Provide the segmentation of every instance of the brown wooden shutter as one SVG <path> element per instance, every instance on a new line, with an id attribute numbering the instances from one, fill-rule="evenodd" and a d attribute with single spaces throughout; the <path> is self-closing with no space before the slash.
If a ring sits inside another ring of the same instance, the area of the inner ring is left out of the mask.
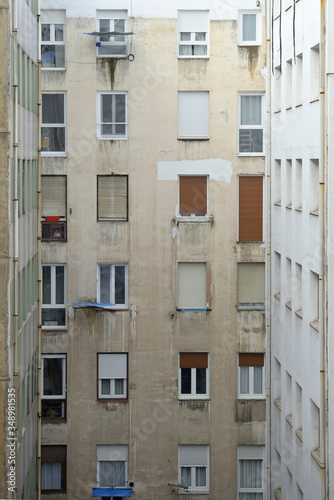
<path id="1" fill-rule="evenodd" d="M 66 462 L 66 446 L 62 445 L 52 445 L 48 446 L 42 446 L 41 449 L 41 458 L 42 462 L 57 463 L 62 463 Z"/>
<path id="2" fill-rule="evenodd" d="M 207 176 L 180 176 L 179 180 L 180 182 L 179 189 L 180 187 L 180 206 L 179 210 L 180 214 L 185 215 L 189 215 L 193 214 L 200 215 L 207 215 Z"/>
<path id="3" fill-rule="evenodd" d="M 127 187 L 127 176 L 98 176 L 98 219 L 116 219 L 127 220 L 127 196 L 128 192 Z"/>
<path id="4" fill-rule="evenodd" d="M 208 368 L 208 354 L 206 353 L 201 353 L 195 352 L 193 353 L 180 353 L 180 368 Z"/>
<path id="5" fill-rule="evenodd" d="M 263 176 L 239 176 L 239 242 L 259 241 L 263 240 Z"/>
<path id="6" fill-rule="evenodd" d="M 239 366 L 264 366 L 264 354 L 262 353 L 239 353 Z"/>

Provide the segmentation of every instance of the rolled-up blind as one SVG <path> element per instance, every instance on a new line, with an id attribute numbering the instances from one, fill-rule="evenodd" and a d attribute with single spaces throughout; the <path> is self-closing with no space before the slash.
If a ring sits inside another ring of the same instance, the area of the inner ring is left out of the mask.
<path id="1" fill-rule="evenodd" d="M 238 263 L 238 304 L 264 304 L 265 296 L 265 263 Z"/>
<path id="2" fill-rule="evenodd" d="M 207 307 L 206 292 L 206 263 L 178 263 L 178 307 L 181 309 L 204 309 Z"/>
<path id="3" fill-rule="evenodd" d="M 127 220 L 127 176 L 98 176 L 98 219 L 120 219 Z"/>
<path id="4" fill-rule="evenodd" d="M 195 352 L 191 353 L 180 353 L 180 368 L 207 368 L 208 366 L 208 354 L 206 353 L 202 353 Z"/>
<path id="5" fill-rule="evenodd" d="M 262 353 L 239 353 L 239 366 L 264 366 L 264 354 Z"/>
<path id="6" fill-rule="evenodd" d="M 48 216 L 55 216 L 66 217 L 66 176 L 53 176 L 42 176 L 41 181 L 41 214 L 43 217 Z"/>

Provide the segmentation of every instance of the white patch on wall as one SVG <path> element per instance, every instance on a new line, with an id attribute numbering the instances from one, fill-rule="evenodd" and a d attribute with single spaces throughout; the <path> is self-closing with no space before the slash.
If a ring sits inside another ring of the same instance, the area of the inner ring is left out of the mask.
<path id="1" fill-rule="evenodd" d="M 209 175 L 211 180 L 216 180 L 228 183 L 231 183 L 232 173 L 232 162 L 222 159 L 204 159 L 202 160 L 193 160 L 171 161 L 162 161 L 158 162 L 158 180 L 177 180 L 179 175 Z"/>

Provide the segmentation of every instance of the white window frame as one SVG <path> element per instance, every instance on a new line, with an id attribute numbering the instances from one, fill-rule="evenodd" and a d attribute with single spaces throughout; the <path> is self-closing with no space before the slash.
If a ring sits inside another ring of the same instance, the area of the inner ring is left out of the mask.
<path id="1" fill-rule="evenodd" d="M 64 97 L 64 123 L 59 123 L 51 122 L 47 123 L 41 122 L 41 129 L 46 128 L 64 128 L 64 137 L 65 141 L 64 146 L 64 151 L 41 151 L 41 156 L 49 156 L 62 157 L 67 156 L 66 150 L 67 148 L 67 139 L 66 134 L 67 130 L 66 121 L 67 108 L 66 97 L 66 92 L 42 92 L 42 97 L 43 99 L 43 95 L 50 94 L 54 95 L 57 94 L 62 94 Z M 41 114 L 41 118 L 43 121 L 43 110 Z M 43 137 L 42 139 L 42 148 L 43 146 Z"/>
<path id="2" fill-rule="evenodd" d="M 265 94 L 262 92 L 238 92 L 238 129 L 237 146 L 238 156 L 264 156 L 265 154 L 265 106 Z M 249 96 L 261 96 L 261 124 L 257 125 L 241 125 L 241 98 Z M 256 152 L 240 152 L 240 130 L 262 130 L 263 133 L 262 138 L 262 151 Z"/>
<path id="3" fill-rule="evenodd" d="M 53 22 L 41 21 L 41 50 L 45 46 L 49 45 L 60 46 L 64 46 L 64 66 L 55 67 L 51 67 L 43 66 L 43 54 L 42 57 L 42 62 L 41 67 L 42 71 L 64 71 L 66 64 L 66 39 L 65 26 L 66 26 L 64 22 Z M 55 25 L 63 25 L 63 41 L 55 41 Z M 43 25 L 50 25 L 50 41 L 42 41 L 42 33 Z"/>
<path id="4" fill-rule="evenodd" d="M 128 93 L 121 91 L 102 91 L 97 93 L 97 136 L 98 140 L 128 140 Z M 125 125 L 125 134 L 102 134 L 102 126 L 103 124 L 101 119 L 103 107 L 102 108 L 103 98 L 106 95 L 125 95 L 125 122 L 111 122 L 107 124 L 115 126 L 118 125 Z"/>
<path id="5" fill-rule="evenodd" d="M 183 221 L 198 222 L 205 222 L 210 220 L 209 211 L 209 183 L 210 179 L 208 174 L 202 174 L 199 173 L 195 175 L 185 174 L 180 174 L 178 177 L 178 197 L 177 214 L 177 218 Z M 184 214 L 186 215 L 181 214 L 180 207 L 180 199 L 181 191 L 180 187 L 181 177 L 206 177 L 207 179 L 206 209 L 205 215 L 189 214 Z"/>
<path id="6" fill-rule="evenodd" d="M 128 481 L 128 445 L 97 445 L 97 487 L 107 487 L 115 489 L 120 488 L 126 488 Z M 100 485 L 99 479 L 100 475 L 100 462 L 107 461 L 113 462 L 116 461 L 120 462 L 124 462 L 125 471 L 125 483 L 121 485 Z"/>
<path id="7" fill-rule="evenodd" d="M 113 263 L 98 263 L 97 270 L 97 300 L 99 304 L 101 302 L 100 297 L 100 266 L 110 266 L 111 270 L 110 275 L 110 303 L 115 305 L 108 307 L 111 309 L 128 309 L 128 263 L 121 263 L 115 262 Z M 115 274 L 115 266 L 125 266 L 125 278 L 124 276 L 125 284 L 124 282 L 125 288 L 125 304 L 115 304 L 115 292 L 114 288 Z"/>
<path id="8" fill-rule="evenodd" d="M 238 485 L 238 499 L 241 493 L 257 493 L 262 494 L 264 500 L 265 496 L 265 490 L 264 483 L 265 485 L 264 470 L 264 446 L 260 445 L 254 445 L 246 446 L 248 445 L 243 446 L 239 445 L 237 450 L 238 468 L 237 477 Z M 241 470 L 241 461 L 246 460 L 256 460 L 262 462 L 261 467 L 261 475 L 262 483 L 261 488 L 240 488 Z"/>
<path id="9" fill-rule="evenodd" d="M 178 484 L 185 486 L 182 481 L 182 468 L 186 467 L 191 469 L 191 485 L 183 491 L 189 492 L 200 493 L 202 492 L 205 493 L 209 492 L 209 480 L 210 476 L 209 457 L 209 445 L 178 445 L 178 462 L 179 466 L 178 471 Z M 203 466 L 206 470 L 206 486 L 196 486 L 196 468 L 203 468 Z M 190 454 L 190 449 L 192 457 L 188 462 L 183 462 L 181 457 L 182 451 L 187 449 Z M 202 456 L 205 452 L 206 458 L 202 463 L 196 455 L 196 447 Z"/>
<path id="10" fill-rule="evenodd" d="M 98 353 L 98 399 L 104 400 L 107 399 L 127 399 L 127 377 L 128 357 L 127 353 Z M 125 377 L 102 377 L 101 372 L 101 367 L 102 357 L 110 357 L 110 365 L 112 365 L 114 357 L 119 357 L 124 365 L 122 368 L 125 372 Z M 115 380 L 122 379 L 123 381 L 123 394 L 115 394 Z M 106 380 L 107 378 L 110 382 L 110 394 L 102 394 L 102 380 Z"/>
<path id="11" fill-rule="evenodd" d="M 191 10 L 187 11 L 182 10 L 178 12 L 178 58 L 183 59 L 205 59 L 209 58 L 209 28 L 210 24 L 209 15 L 209 11 L 201 10 L 197 11 L 195 10 Z M 195 15 L 200 13 L 207 16 L 206 25 L 206 31 L 181 31 L 180 20 L 180 15 L 185 15 L 186 11 L 189 15 L 196 13 Z M 180 54 L 180 47 L 184 45 L 187 46 L 206 46 L 206 54 L 199 55 L 191 54 L 184 55 Z M 199 40 L 198 42 L 196 39 L 196 33 L 205 33 L 205 40 L 203 41 Z M 181 40 L 181 33 L 190 33 L 190 40 Z"/>
<path id="12" fill-rule="evenodd" d="M 265 398 L 265 373 L 264 366 L 261 366 L 262 372 L 262 393 L 254 393 L 254 366 L 242 366 L 244 367 L 239 366 L 239 358 L 238 360 L 238 399 L 242 399 L 247 400 L 252 399 L 256 399 L 260 400 Z M 241 368 L 248 368 L 249 372 L 249 386 L 248 393 L 241 393 L 240 389 L 241 377 Z"/>
<path id="13" fill-rule="evenodd" d="M 208 140 L 210 135 L 210 95 L 209 91 L 178 91 L 178 140 Z M 200 96 L 200 101 L 196 108 L 196 101 L 192 105 L 193 112 L 189 116 L 189 100 L 191 95 L 196 100 L 196 95 Z M 197 124 L 194 130 L 189 130 L 189 122 Z M 204 109 L 205 106 L 205 118 L 201 117 L 201 113 Z M 201 123 L 201 127 L 198 127 L 197 123 Z M 203 108 L 198 111 L 198 107 Z"/>
<path id="14" fill-rule="evenodd" d="M 41 359 L 42 357 L 42 362 L 41 391 L 41 399 L 43 400 L 47 400 L 47 399 L 51 400 L 60 399 L 66 400 L 66 354 L 42 354 Z M 44 359 L 51 359 L 57 358 L 62 360 L 62 393 L 58 395 L 44 395 Z"/>
<path id="15" fill-rule="evenodd" d="M 126 58 L 128 55 L 128 49 L 127 36 L 123 36 L 123 40 L 115 40 L 115 37 L 109 36 L 109 41 L 101 41 L 101 37 L 97 37 L 96 41 L 97 45 L 97 58 Z M 115 30 L 115 22 L 120 20 L 124 20 L 124 32 L 127 32 L 127 22 L 128 14 L 126 10 L 122 11 L 116 11 L 111 10 L 107 11 L 97 11 L 97 18 L 96 23 L 97 31 L 101 33 L 100 20 L 109 21 L 109 31 L 117 31 L 117 26 Z M 102 54 L 99 53 L 99 46 L 109 47 L 125 47 L 125 54 L 119 54 L 111 52 L 110 53 Z"/>
<path id="16" fill-rule="evenodd" d="M 59 329 L 66 329 L 67 319 L 67 310 L 66 305 L 67 297 L 66 299 L 67 283 L 67 266 L 61 263 L 57 264 L 42 264 L 42 268 L 45 267 L 51 267 L 51 300 L 50 304 L 46 304 L 42 303 L 42 313 L 44 309 L 65 309 L 65 320 L 64 325 L 46 325 L 42 324 L 42 329 L 48 329 L 52 330 Z M 64 267 L 64 304 L 57 304 L 55 300 L 56 294 L 56 267 Z M 42 274 L 42 295 L 43 293 L 43 272 Z"/>
<path id="17" fill-rule="evenodd" d="M 238 46 L 258 46 L 262 45 L 262 14 L 261 10 L 238 10 Z M 243 39 L 243 33 L 244 15 L 256 15 L 256 36 L 255 40 L 248 41 Z"/>
<path id="18" fill-rule="evenodd" d="M 209 367 L 210 369 L 209 360 L 209 353 L 198 353 L 201 354 L 206 354 L 207 356 L 208 367 L 206 369 L 206 390 L 205 394 L 196 394 L 196 370 L 199 368 L 191 368 L 191 394 L 181 394 L 182 384 L 182 369 L 180 366 L 180 352 L 179 355 L 179 364 L 178 373 L 179 377 L 178 384 L 178 396 L 180 400 L 208 400 L 210 391 L 209 374 Z"/>

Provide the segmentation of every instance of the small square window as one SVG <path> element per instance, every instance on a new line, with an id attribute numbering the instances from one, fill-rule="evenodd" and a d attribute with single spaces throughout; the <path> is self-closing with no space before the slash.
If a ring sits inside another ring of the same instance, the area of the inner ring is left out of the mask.
<path id="1" fill-rule="evenodd" d="M 178 92 L 178 139 L 192 139 L 194 140 L 209 139 L 209 92 L 203 91 L 199 92 Z"/>
<path id="2" fill-rule="evenodd" d="M 208 176 L 179 176 L 179 215 L 187 217 L 192 216 L 208 216 Z"/>
<path id="3" fill-rule="evenodd" d="M 46 264 L 42 266 L 42 327 L 45 329 L 58 329 L 66 326 L 66 266 L 59 264 Z"/>
<path id="4" fill-rule="evenodd" d="M 127 139 L 128 130 L 127 115 L 127 92 L 107 92 L 105 93 L 98 93 L 98 99 L 97 108 L 98 112 L 97 119 L 97 124 L 98 128 L 97 132 L 97 136 L 99 140 L 107 139 Z"/>
<path id="5" fill-rule="evenodd" d="M 208 359 L 208 353 L 191 352 L 193 353 L 180 353 L 179 358 L 179 399 L 208 399 L 209 395 L 209 382 Z"/>
<path id="6" fill-rule="evenodd" d="M 66 416 L 66 355 L 60 355 L 54 354 L 46 355 L 42 355 L 42 420 L 51 420 L 64 419 Z"/>
<path id="7" fill-rule="evenodd" d="M 238 12 L 238 44 L 245 46 L 258 46 L 262 44 L 262 15 L 260 10 L 243 10 Z"/>
<path id="8" fill-rule="evenodd" d="M 112 264 L 98 264 L 98 288 L 97 292 L 98 298 L 98 303 L 102 303 L 108 305 L 112 308 L 119 309 L 126 309 L 128 306 L 128 265 L 124 263 L 116 263 Z"/>
<path id="9" fill-rule="evenodd" d="M 62 445 L 54 445 L 50 446 L 41 446 L 41 490 L 43 494 L 52 493 L 66 493 L 66 446 Z"/>
<path id="10" fill-rule="evenodd" d="M 42 117 L 41 140 L 41 150 L 44 155 L 63 156 L 65 153 L 65 134 L 66 130 L 65 119 L 66 114 L 65 105 L 65 93 L 42 93 Z"/>
<path id="11" fill-rule="evenodd" d="M 127 353 L 121 353 L 117 354 L 111 353 L 100 353 L 98 356 L 98 399 L 127 399 Z"/>
<path id="12" fill-rule="evenodd" d="M 208 57 L 209 16 L 207 11 L 187 11 L 183 10 L 178 12 L 178 54 L 179 58 L 203 58 Z"/>
<path id="13" fill-rule="evenodd" d="M 209 445 L 179 445 L 178 449 L 179 453 L 179 484 L 186 488 L 190 492 L 209 492 Z"/>
<path id="14" fill-rule="evenodd" d="M 238 399 L 264 399 L 265 395 L 264 388 L 264 353 L 239 353 L 239 358 L 238 377 L 239 381 L 238 386 L 239 387 L 238 394 Z"/>
<path id="15" fill-rule="evenodd" d="M 128 220 L 128 176 L 120 175 L 105 175 L 97 177 L 97 203 L 98 219 L 99 221 L 108 220 L 119 220 L 124 221 Z"/>
<path id="16" fill-rule="evenodd" d="M 239 96 L 239 154 L 252 155 L 256 155 L 260 154 L 263 155 L 264 149 L 264 132 L 263 95 L 257 94 L 243 94 Z"/>

